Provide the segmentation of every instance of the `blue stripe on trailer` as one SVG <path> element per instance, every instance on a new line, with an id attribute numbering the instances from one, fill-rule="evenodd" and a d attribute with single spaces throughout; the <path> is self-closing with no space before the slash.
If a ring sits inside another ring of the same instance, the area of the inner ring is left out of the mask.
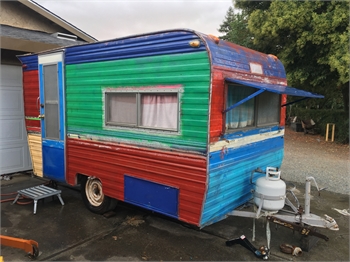
<path id="1" fill-rule="evenodd" d="M 158 55 L 183 53 L 205 51 L 206 47 L 198 35 L 191 31 L 180 30 L 148 35 L 144 35 L 101 42 L 71 47 L 67 47 L 65 55 L 65 62 L 67 65 L 72 64 L 103 61 L 116 60 L 131 58 L 153 56 Z M 202 43 L 199 47 L 191 47 L 189 43 L 193 40 L 198 40 Z"/>
<path id="2" fill-rule="evenodd" d="M 219 151 L 211 152 L 209 160 L 209 168 L 208 187 L 201 220 L 201 227 L 214 223 L 224 218 L 226 214 L 232 211 L 236 208 L 250 200 L 253 197 L 251 191 L 254 185 L 250 183 L 251 176 L 255 169 L 260 168 L 264 170 L 267 166 L 280 167 L 282 162 L 284 151 L 283 147 L 284 141 L 281 137 L 277 137 L 249 144 L 236 148 L 227 149 L 225 152 Z M 265 174 L 254 173 L 254 181 Z"/>
<path id="3" fill-rule="evenodd" d="M 23 71 L 38 70 L 38 55 L 36 54 L 34 55 L 29 55 L 17 56 L 17 58 L 21 61 L 22 65 Z"/>

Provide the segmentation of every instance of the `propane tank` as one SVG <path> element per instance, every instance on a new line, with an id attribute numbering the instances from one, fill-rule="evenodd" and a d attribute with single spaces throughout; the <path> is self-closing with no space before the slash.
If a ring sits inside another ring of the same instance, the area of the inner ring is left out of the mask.
<path id="1" fill-rule="evenodd" d="M 285 203 L 286 191 L 286 186 L 285 182 L 280 179 L 280 171 L 276 171 L 279 169 L 272 167 L 267 167 L 266 172 L 266 176 L 261 178 L 257 179 L 255 188 L 255 192 L 254 203 L 259 207 L 263 199 L 262 209 L 268 211 L 277 211 L 283 208 Z"/>

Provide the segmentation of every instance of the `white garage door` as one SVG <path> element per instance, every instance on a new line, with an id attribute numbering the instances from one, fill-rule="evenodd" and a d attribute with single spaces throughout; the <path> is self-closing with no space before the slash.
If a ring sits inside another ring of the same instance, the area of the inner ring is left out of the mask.
<path id="1" fill-rule="evenodd" d="M 28 170 L 32 168 L 28 147 L 24 118 L 23 90 L 22 85 L 22 71 L 20 66 L 5 65 L 1 65 L 0 69 L 1 73 L 0 86 L 0 174 L 5 174 Z"/>

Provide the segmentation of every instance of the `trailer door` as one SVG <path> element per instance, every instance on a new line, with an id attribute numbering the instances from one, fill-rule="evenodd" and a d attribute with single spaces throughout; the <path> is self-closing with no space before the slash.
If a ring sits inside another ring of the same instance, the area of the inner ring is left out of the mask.
<path id="1" fill-rule="evenodd" d="M 43 173 L 44 177 L 61 182 L 65 182 L 65 152 L 64 148 L 65 142 L 65 126 L 64 122 L 65 118 L 64 107 L 64 77 L 63 52 L 56 53 L 39 55 L 39 74 L 40 96 L 40 112 L 41 124 L 42 146 L 43 168 Z"/>

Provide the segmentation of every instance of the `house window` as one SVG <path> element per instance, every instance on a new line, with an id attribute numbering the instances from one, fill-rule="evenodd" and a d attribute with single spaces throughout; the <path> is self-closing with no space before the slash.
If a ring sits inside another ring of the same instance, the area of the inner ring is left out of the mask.
<path id="1" fill-rule="evenodd" d="M 246 129 L 272 125 L 277 125 L 280 120 L 280 96 L 281 95 L 265 91 L 264 92 L 234 108 L 226 113 L 226 130 Z M 226 109 L 256 92 L 258 89 L 252 87 L 236 84 L 229 84 L 227 88 Z"/>
<path id="2" fill-rule="evenodd" d="M 105 92 L 105 122 L 106 126 L 117 126 L 141 128 L 156 129 L 163 130 L 178 131 L 179 105 L 178 93 L 176 89 L 172 91 L 166 90 L 154 90 L 152 93 L 146 90 L 132 91 L 131 92 L 116 89 L 112 91 Z"/>

